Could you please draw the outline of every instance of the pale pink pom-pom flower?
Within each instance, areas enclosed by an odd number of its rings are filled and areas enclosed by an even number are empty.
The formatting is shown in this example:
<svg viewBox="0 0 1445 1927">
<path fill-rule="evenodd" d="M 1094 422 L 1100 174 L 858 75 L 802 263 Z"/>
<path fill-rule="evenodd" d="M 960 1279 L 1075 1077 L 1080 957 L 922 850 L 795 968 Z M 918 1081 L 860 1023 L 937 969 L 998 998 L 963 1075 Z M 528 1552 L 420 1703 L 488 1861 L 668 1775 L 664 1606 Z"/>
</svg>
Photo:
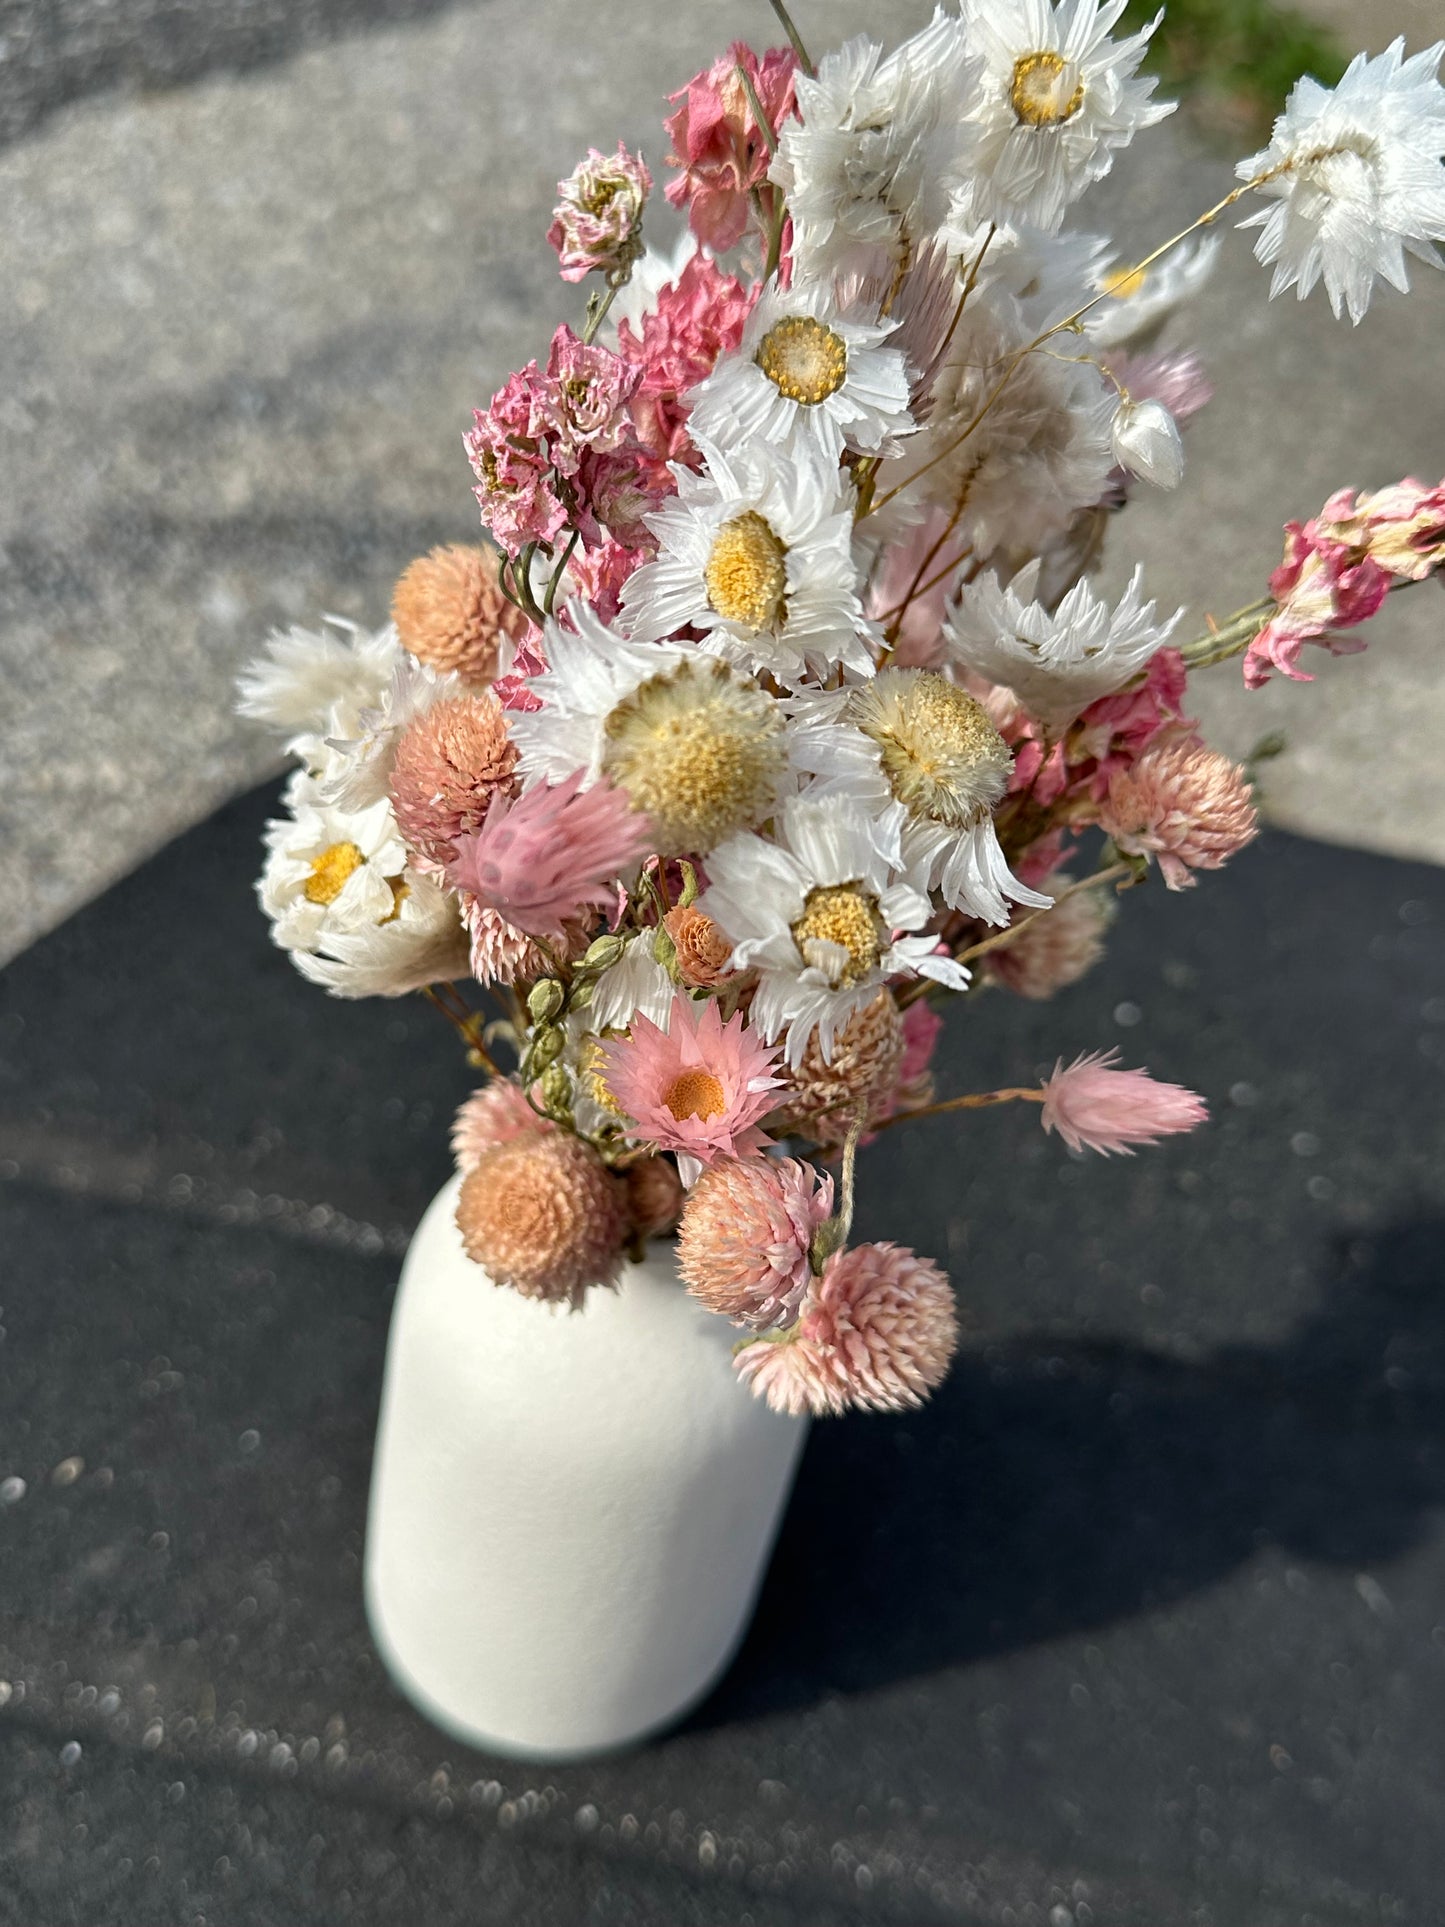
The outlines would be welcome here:
<svg viewBox="0 0 1445 1927">
<path fill-rule="evenodd" d="M 456 1113 L 451 1135 L 451 1146 L 458 1170 L 467 1175 L 487 1152 L 529 1130 L 550 1131 L 556 1127 L 533 1110 L 520 1086 L 506 1078 L 498 1078 L 466 1098 Z"/>
<path fill-rule="evenodd" d="M 495 1284 L 517 1290 L 522 1296 L 579 1308 L 589 1287 L 615 1285 L 628 1228 L 626 1189 L 590 1146 L 568 1132 L 536 1130 L 519 1133 L 484 1153 L 462 1182 L 455 1217 L 467 1255 L 486 1270 Z"/>
<path fill-rule="evenodd" d="M 401 835 L 424 866 L 440 870 L 455 857 L 459 839 L 479 828 L 497 797 L 509 797 L 516 791 L 517 750 L 508 733 L 505 714 L 497 698 L 489 690 L 435 703 L 408 724 L 398 743 L 389 788 Z"/>
<path fill-rule="evenodd" d="M 958 1323 L 952 1290 L 945 1274 L 929 1260 L 891 1242 L 857 1246 L 833 1256 L 806 1302 L 794 1334 L 755 1341 L 738 1351 L 734 1363 L 741 1378 L 776 1411 L 797 1416 L 838 1414 L 851 1407 L 890 1412 L 918 1405 L 943 1380 L 957 1345 Z"/>
<path fill-rule="evenodd" d="M 810 1252 L 815 1233 L 833 1212 L 834 1181 L 801 1161 L 760 1159 L 719 1162 L 704 1172 L 690 1195 L 683 1215 L 677 1246 L 678 1269 L 689 1291 L 708 1308 L 738 1323 L 760 1328 L 792 1319 L 812 1279 Z"/>
<path fill-rule="evenodd" d="M 1156 855 L 1166 886 L 1175 891 L 1193 885 L 1193 869 L 1218 869 L 1257 835 L 1257 812 L 1242 768 L 1194 738 L 1162 742 L 1149 750 L 1131 767 L 1115 772 L 1100 811 L 1100 822 L 1122 851 Z"/>
<path fill-rule="evenodd" d="M 1116 1152 L 1131 1155 L 1136 1144 L 1152 1144 L 1164 1136 L 1188 1131 L 1206 1121 L 1208 1113 L 1203 1099 L 1185 1087 L 1155 1080 L 1144 1069 L 1117 1070 L 1118 1048 L 1082 1055 L 1066 1068 L 1061 1058 L 1043 1088 L 1042 1122 L 1046 1132 L 1056 1130 L 1071 1150 L 1093 1149 L 1107 1155 Z"/>
<path fill-rule="evenodd" d="M 616 885 L 608 882 L 646 853 L 652 832 L 646 818 L 632 809 L 625 795 L 604 780 L 584 791 L 581 770 L 556 785 L 538 785 L 512 804 L 499 796 L 479 831 L 458 840 L 458 857 L 448 868 L 448 880 L 530 936 L 559 938 L 566 923 L 588 906 L 603 907 L 616 901 Z"/>
</svg>

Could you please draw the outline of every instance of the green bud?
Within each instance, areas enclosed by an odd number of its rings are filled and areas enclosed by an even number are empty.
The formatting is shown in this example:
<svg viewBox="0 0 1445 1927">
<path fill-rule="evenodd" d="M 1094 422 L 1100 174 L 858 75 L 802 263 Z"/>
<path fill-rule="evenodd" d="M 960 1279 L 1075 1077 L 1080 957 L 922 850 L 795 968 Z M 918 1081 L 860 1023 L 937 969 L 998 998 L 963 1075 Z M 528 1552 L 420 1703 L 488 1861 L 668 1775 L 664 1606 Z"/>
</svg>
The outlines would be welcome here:
<svg viewBox="0 0 1445 1927">
<path fill-rule="evenodd" d="M 559 1012 L 566 1000 L 562 985 L 556 979 L 543 979 L 534 984 L 528 995 L 527 1004 L 532 1019 L 539 1024 L 545 1023 Z"/>
<path fill-rule="evenodd" d="M 683 887 L 679 901 L 679 908 L 689 908 L 694 904 L 699 893 L 696 871 L 691 864 L 684 860 L 678 860 L 678 866 L 683 876 Z"/>
<path fill-rule="evenodd" d="M 581 960 L 579 968 L 592 972 L 600 972 L 609 968 L 619 960 L 626 946 L 625 939 L 617 934 L 600 936 L 591 944 Z"/>
<path fill-rule="evenodd" d="M 553 1065 L 560 1056 L 565 1046 L 565 1035 L 561 1029 L 553 1025 L 540 1026 L 535 1032 L 528 1055 L 528 1062 L 531 1073 L 534 1077 Z"/>
<path fill-rule="evenodd" d="M 653 955 L 656 962 L 669 972 L 675 981 L 679 980 L 676 945 L 666 929 L 659 925 L 655 932 L 653 942 Z"/>
<path fill-rule="evenodd" d="M 570 1114 L 571 1096 L 571 1079 L 565 1067 L 559 1063 L 553 1063 L 545 1071 L 540 1080 L 542 1100 L 547 1111 L 553 1116 Z"/>
</svg>

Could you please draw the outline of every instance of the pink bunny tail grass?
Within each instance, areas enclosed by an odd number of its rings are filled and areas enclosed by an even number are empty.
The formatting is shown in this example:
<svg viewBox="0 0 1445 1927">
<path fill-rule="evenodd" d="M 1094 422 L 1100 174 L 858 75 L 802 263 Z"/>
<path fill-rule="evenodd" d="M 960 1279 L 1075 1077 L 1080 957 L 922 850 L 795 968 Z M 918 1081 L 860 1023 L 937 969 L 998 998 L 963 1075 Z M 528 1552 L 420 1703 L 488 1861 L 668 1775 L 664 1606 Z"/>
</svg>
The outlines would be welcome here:
<svg viewBox="0 0 1445 1927">
<path fill-rule="evenodd" d="M 754 1341 L 737 1352 L 734 1362 L 740 1377 L 775 1410 L 790 1415 L 834 1415 L 851 1408 L 892 1412 L 919 1405 L 945 1376 L 957 1346 L 958 1322 L 950 1281 L 937 1266 L 908 1249 L 889 1243 L 856 1246 L 832 1257 L 806 1302 L 794 1333 Z"/>
<path fill-rule="evenodd" d="M 1144 1069 L 1120 1070 L 1112 1068 L 1119 1056 L 1118 1049 L 1081 1055 L 1066 1068 L 1061 1058 L 1043 1088 L 1042 1120 L 1045 1131 L 1057 1131 L 1071 1150 L 1131 1154 L 1137 1144 L 1152 1144 L 1165 1136 L 1189 1131 L 1207 1120 L 1208 1112 L 1202 1097 L 1184 1087 L 1155 1080 Z"/>
<path fill-rule="evenodd" d="M 646 853 L 652 835 L 647 819 L 632 810 L 624 794 L 604 781 L 582 790 L 583 774 L 580 770 L 558 785 L 539 785 L 511 804 L 499 796 L 481 829 L 458 842 L 458 857 L 448 870 L 449 881 L 528 935 L 555 939 L 585 908 L 610 905 L 617 894 L 612 880 Z"/>
</svg>

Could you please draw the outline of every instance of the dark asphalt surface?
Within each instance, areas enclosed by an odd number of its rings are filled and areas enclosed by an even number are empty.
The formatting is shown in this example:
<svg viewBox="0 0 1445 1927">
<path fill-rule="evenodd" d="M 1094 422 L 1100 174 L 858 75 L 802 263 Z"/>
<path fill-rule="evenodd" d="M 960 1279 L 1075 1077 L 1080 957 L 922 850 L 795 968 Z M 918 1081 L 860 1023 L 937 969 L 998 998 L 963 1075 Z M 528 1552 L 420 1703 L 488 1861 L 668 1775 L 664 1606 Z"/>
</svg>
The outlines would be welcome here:
<svg viewBox="0 0 1445 1927">
<path fill-rule="evenodd" d="M 1132 1160 L 1075 1162 L 1025 1114 L 933 1121 L 882 1138 L 864 1165 L 860 1233 L 906 1239 L 949 1265 L 970 1325 L 966 1349 L 941 1395 L 921 1415 L 816 1426 L 755 1627 L 728 1679 L 683 1731 L 618 1760 L 545 1772 L 462 1752 L 398 1700 L 368 1646 L 358 1583 L 369 1458 L 390 1299 L 407 1231 L 446 1172 L 445 1123 L 466 1075 L 430 1009 L 327 1001 L 272 951 L 250 893 L 267 793 L 231 805 L 18 960 L 0 978 L 0 1917 L 16 1927 L 503 1921 L 523 1927 L 778 1927 L 854 1920 L 1051 1927 L 1295 1927 L 1439 1921 L 1445 1769 L 1445 1217 L 1439 1088 L 1445 1057 L 1445 876 L 1276 835 L 1185 898 L 1148 888 L 1124 903 L 1107 964 L 1049 1007 L 989 996 L 953 1015 L 940 1077 L 948 1092 L 1015 1080 L 1060 1053 L 1107 1044 L 1208 1094 L 1217 1116 L 1206 1132 Z"/>
</svg>

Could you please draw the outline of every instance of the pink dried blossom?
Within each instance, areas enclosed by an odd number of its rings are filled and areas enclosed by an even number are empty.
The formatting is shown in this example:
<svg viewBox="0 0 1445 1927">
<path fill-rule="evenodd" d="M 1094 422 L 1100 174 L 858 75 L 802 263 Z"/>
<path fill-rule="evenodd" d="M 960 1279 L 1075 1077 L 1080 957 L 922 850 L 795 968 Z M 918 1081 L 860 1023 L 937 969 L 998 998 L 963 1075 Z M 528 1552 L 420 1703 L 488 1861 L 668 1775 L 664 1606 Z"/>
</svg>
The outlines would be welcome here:
<svg viewBox="0 0 1445 1927">
<path fill-rule="evenodd" d="M 944 1379 L 957 1345 L 958 1321 L 949 1280 L 934 1263 L 890 1242 L 857 1246 L 832 1257 L 806 1300 L 795 1332 L 746 1344 L 733 1361 L 741 1378 L 775 1410 L 794 1416 L 838 1414 L 852 1407 L 892 1412 L 918 1405 Z"/>
<path fill-rule="evenodd" d="M 584 540 L 596 549 L 612 538 L 628 550 L 641 553 L 644 560 L 657 546 L 645 520 L 676 487 L 671 476 L 660 470 L 640 443 L 632 440 L 620 447 L 605 451 L 585 449 L 571 480 L 575 498 L 573 519 Z"/>
<path fill-rule="evenodd" d="M 746 71 L 774 136 L 795 109 L 793 84 L 798 61 L 791 49 L 770 49 L 760 60 L 743 42 L 736 42 L 727 53 L 670 98 L 682 104 L 664 124 L 672 144 L 667 163 L 684 170 L 666 186 L 667 199 L 675 208 L 687 207 L 693 232 L 713 251 L 723 253 L 742 239 L 750 214 L 749 191 L 764 184 L 770 161 L 769 144 L 759 126 L 737 68 Z"/>
<path fill-rule="evenodd" d="M 558 785 L 538 785 L 513 803 L 498 797 L 480 830 L 457 840 L 458 856 L 446 871 L 450 882 L 530 936 L 554 938 L 587 907 L 612 904 L 616 894 L 614 878 L 646 852 L 651 833 L 646 818 L 632 810 L 624 794 L 605 781 L 583 790 L 584 772 L 578 771 Z"/>
<path fill-rule="evenodd" d="M 677 967 L 685 983 L 695 988 L 712 988 L 733 974 L 731 967 L 732 945 L 715 922 L 693 906 L 678 906 L 666 913 L 662 925 L 675 946 Z"/>
<path fill-rule="evenodd" d="M 1057 871 L 1036 884 L 1044 894 L 1064 898 L 1055 908 L 1040 915 L 1020 908 L 1012 921 L 1026 925 L 1014 941 L 991 952 L 984 960 L 984 974 L 1026 1000 L 1045 1000 L 1082 977 L 1101 956 L 1112 905 L 1095 890 L 1084 890 L 1069 896 L 1063 895 L 1074 879 Z"/>
<path fill-rule="evenodd" d="M 549 354 L 545 405 L 550 429 L 552 459 L 563 475 L 575 475 L 585 450 L 604 451 L 616 448 L 626 438 L 631 422 L 626 408 L 640 381 L 640 373 L 606 347 L 584 343 L 565 323 L 555 331 Z"/>
<path fill-rule="evenodd" d="M 1137 763 L 1114 774 L 1099 813 L 1100 822 L 1122 851 L 1156 857 L 1167 887 L 1176 890 L 1193 885 L 1193 869 L 1218 869 L 1257 835 L 1257 812 L 1242 768 L 1193 737 L 1156 744 Z"/>
<path fill-rule="evenodd" d="M 633 1020 L 630 1035 L 603 1045 L 600 1073 L 615 1104 L 632 1121 L 634 1136 L 677 1154 L 684 1180 L 720 1157 L 739 1158 L 765 1147 L 769 1140 L 756 1124 L 774 1107 L 780 1080 L 773 1072 L 779 1048 L 766 1046 L 740 1012 L 724 1023 L 716 1001 L 710 999 L 699 1005 L 682 993 L 676 995 L 665 1031 L 640 1013 Z"/>
<path fill-rule="evenodd" d="M 1445 561 L 1445 481 L 1431 487 L 1409 478 L 1372 494 L 1361 494 L 1351 510 L 1341 520 L 1334 531 L 1343 539 L 1356 530 L 1367 544 L 1372 558 L 1399 580 L 1421 581 Z"/>
<path fill-rule="evenodd" d="M 677 1249 L 679 1271 L 690 1292 L 710 1310 L 755 1329 L 792 1321 L 812 1278 L 810 1253 L 815 1234 L 833 1213 L 834 1180 L 798 1160 L 758 1158 L 715 1163 L 701 1175 L 684 1209 Z"/>
<path fill-rule="evenodd" d="M 627 1193 L 623 1182 L 608 1170 L 594 1149 L 569 1132 L 536 1130 L 521 1132 L 484 1153 L 462 1183 L 455 1216 L 467 1255 L 486 1270 L 494 1284 L 514 1289 L 524 1296 L 579 1309 L 589 1287 L 615 1285 L 628 1229 Z"/>
<path fill-rule="evenodd" d="M 497 1078 L 468 1097 L 458 1109 L 451 1132 L 451 1146 L 458 1170 L 467 1175 L 487 1152 L 525 1132 L 551 1130 L 556 1127 L 533 1110 L 520 1086 L 508 1078 Z"/>
<path fill-rule="evenodd" d="M 513 374 L 493 398 L 487 411 L 474 411 L 474 428 L 464 436 L 464 446 L 478 482 L 475 492 L 483 521 L 507 553 L 514 556 L 530 541 L 553 542 L 567 524 L 568 510 L 558 491 L 548 443 L 554 416 L 551 384 L 534 363 Z"/>
<path fill-rule="evenodd" d="M 1108 360 L 1109 370 L 1137 403 L 1152 400 L 1162 403 L 1182 429 L 1211 400 L 1215 391 L 1199 356 L 1194 351 L 1164 350 L 1135 355 L 1121 355 Z"/>
<path fill-rule="evenodd" d="M 621 609 L 621 589 L 636 568 L 649 559 L 648 549 L 629 547 L 623 542 L 607 536 L 599 544 L 588 545 L 574 553 L 568 569 L 570 591 L 588 601 L 604 622 L 612 623 Z M 541 708 L 541 700 L 529 692 L 530 707 Z M 566 624 L 568 619 L 565 605 L 560 619 Z"/>
<path fill-rule="evenodd" d="M 723 353 L 735 351 L 760 288 L 746 288 L 700 251 L 689 261 L 675 280 L 660 291 L 655 309 L 641 317 L 640 332 L 625 318 L 618 326 L 619 353 L 641 371 L 641 381 L 631 403 L 632 418 L 640 442 L 660 471 L 659 485 L 673 486 L 665 465 L 675 461 L 692 467 L 699 459 L 685 426 L 690 412 L 682 397 L 710 373 Z"/>
<path fill-rule="evenodd" d="M 559 200 L 547 238 L 558 255 L 562 278 L 575 283 L 594 270 L 624 278 L 642 250 L 642 214 L 653 182 L 644 160 L 620 143 L 616 155 L 607 157 L 594 147 L 568 178 L 558 183 Z"/>
<path fill-rule="evenodd" d="M 1074 1153 L 1090 1148 L 1107 1155 L 1116 1152 L 1131 1155 L 1136 1144 L 1152 1144 L 1164 1136 L 1191 1130 L 1208 1118 L 1204 1100 L 1184 1087 L 1155 1080 L 1143 1069 L 1121 1071 L 1113 1068 L 1120 1054 L 1118 1049 L 1081 1055 L 1066 1068 L 1061 1058 L 1043 1088 L 1042 1122 L 1046 1132 L 1056 1130 Z"/>
</svg>

